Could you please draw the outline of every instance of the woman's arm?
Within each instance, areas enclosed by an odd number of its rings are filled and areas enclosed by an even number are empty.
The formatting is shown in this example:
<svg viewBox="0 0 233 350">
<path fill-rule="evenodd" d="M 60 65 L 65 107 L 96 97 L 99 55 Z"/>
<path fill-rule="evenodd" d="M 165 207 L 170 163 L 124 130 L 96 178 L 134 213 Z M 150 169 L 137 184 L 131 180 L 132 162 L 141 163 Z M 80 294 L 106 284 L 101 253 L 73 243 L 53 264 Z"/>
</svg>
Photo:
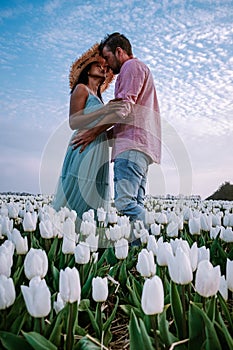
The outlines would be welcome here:
<svg viewBox="0 0 233 350">
<path fill-rule="evenodd" d="M 88 96 L 88 91 L 87 87 L 83 84 L 78 84 L 76 88 L 72 94 L 70 100 L 69 124 L 70 125 L 71 130 L 80 129 L 84 127 L 91 122 L 95 120 L 100 116 L 104 114 L 104 106 L 91 113 L 84 114 L 83 111 L 85 107 Z"/>
</svg>

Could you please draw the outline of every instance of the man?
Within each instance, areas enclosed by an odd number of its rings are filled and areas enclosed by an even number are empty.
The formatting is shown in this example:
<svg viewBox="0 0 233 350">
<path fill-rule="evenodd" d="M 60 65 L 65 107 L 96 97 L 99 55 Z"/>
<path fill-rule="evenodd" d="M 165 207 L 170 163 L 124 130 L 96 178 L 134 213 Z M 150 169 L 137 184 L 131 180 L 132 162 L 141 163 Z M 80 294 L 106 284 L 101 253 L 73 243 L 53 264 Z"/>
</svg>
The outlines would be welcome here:
<svg viewBox="0 0 233 350">
<path fill-rule="evenodd" d="M 83 149 L 101 132 L 109 127 L 109 125 L 114 125 L 112 129 L 113 137 L 112 159 L 114 162 L 114 180 L 115 206 L 119 212 L 130 217 L 131 221 L 142 220 L 145 222 L 145 209 L 143 204 L 144 200 L 146 183 L 149 163 L 160 163 L 161 153 L 161 129 L 159 108 L 152 74 L 147 66 L 142 62 L 133 56 L 131 45 L 128 39 L 123 35 L 119 33 L 115 33 L 106 36 L 99 46 L 100 56 L 101 54 L 114 74 L 118 74 L 115 86 L 115 103 L 119 105 L 115 110 L 115 117 L 111 113 L 111 107 L 109 110 L 111 115 L 107 115 L 108 109 L 112 102 L 106 105 L 106 116 L 97 127 L 84 133 L 77 139 L 72 144 L 83 145 Z"/>
</svg>

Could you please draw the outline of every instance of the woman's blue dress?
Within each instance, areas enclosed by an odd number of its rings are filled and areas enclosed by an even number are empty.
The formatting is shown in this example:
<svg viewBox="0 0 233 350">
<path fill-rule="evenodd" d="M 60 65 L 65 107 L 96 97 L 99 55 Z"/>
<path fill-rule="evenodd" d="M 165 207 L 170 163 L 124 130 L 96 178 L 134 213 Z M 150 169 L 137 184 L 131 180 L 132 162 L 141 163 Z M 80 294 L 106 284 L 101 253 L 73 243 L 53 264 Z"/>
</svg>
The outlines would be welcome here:
<svg viewBox="0 0 233 350">
<path fill-rule="evenodd" d="M 68 145 L 62 168 L 61 176 L 60 176 L 57 188 L 52 205 L 58 211 L 61 207 L 66 207 L 77 212 L 77 227 L 79 227 L 83 213 L 91 208 L 95 210 L 100 207 L 101 207 L 108 211 L 110 197 L 109 180 L 109 146 L 106 134 L 104 131 L 91 143 L 87 146 L 83 152 L 79 153 L 81 146 L 74 150 L 71 145 Z M 103 105 L 99 98 L 89 92 L 85 108 L 83 113 L 89 113 L 102 107 Z M 87 125 L 85 128 L 90 128 L 96 125 L 101 118 Z M 77 129 L 73 135 L 78 131 Z"/>
</svg>

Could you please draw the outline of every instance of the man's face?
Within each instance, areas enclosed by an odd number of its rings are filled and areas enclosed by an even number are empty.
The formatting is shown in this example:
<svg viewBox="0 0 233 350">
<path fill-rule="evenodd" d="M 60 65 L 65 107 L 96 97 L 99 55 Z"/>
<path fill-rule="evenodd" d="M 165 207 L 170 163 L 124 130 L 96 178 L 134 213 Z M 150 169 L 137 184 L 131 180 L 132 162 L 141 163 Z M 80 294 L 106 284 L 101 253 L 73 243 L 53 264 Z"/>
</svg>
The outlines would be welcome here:
<svg viewBox="0 0 233 350">
<path fill-rule="evenodd" d="M 103 49 L 102 54 L 103 57 L 106 61 L 108 65 L 112 70 L 114 74 L 118 74 L 120 71 L 121 65 L 115 54 L 111 53 L 113 52 L 109 50 L 108 49 L 106 45 Z"/>
</svg>

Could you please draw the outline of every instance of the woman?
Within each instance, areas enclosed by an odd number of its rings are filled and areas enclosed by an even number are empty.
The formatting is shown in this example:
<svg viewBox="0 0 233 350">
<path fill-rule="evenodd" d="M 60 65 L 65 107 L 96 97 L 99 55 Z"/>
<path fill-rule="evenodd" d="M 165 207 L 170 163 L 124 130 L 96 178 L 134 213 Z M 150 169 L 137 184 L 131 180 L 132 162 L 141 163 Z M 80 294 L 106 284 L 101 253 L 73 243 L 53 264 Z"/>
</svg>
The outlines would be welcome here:
<svg viewBox="0 0 233 350">
<path fill-rule="evenodd" d="M 109 204 L 109 148 L 105 131 L 97 137 L 81 154 L 80 147 L 73 149 L 71 142 L 68 146 L 63 164 L 62 171 L 53 203 L 53 207 L 57 210 L 65 206 L 77 212 L 77 223 L 76 228 L 79 229 L 83 213 L 91 208 L 96 209 L 101 206 L 107 211 Z M 103 104 L 101 93 L 106 89 L 113 78 L 112 72 L 108 71 L 104 59 L 99 56 L 98 51 L 98 44 L 96 44 L 72 64 L 70 74 L 70 86 L 71 90 L 70 105 L 70 113 L 69 120 L 71 129 L 75 130 L 73 137 L 81 129 L 88 129 L 93 127 L 103 118 L 103 114 L 106 110 Z"/>
</svg>

